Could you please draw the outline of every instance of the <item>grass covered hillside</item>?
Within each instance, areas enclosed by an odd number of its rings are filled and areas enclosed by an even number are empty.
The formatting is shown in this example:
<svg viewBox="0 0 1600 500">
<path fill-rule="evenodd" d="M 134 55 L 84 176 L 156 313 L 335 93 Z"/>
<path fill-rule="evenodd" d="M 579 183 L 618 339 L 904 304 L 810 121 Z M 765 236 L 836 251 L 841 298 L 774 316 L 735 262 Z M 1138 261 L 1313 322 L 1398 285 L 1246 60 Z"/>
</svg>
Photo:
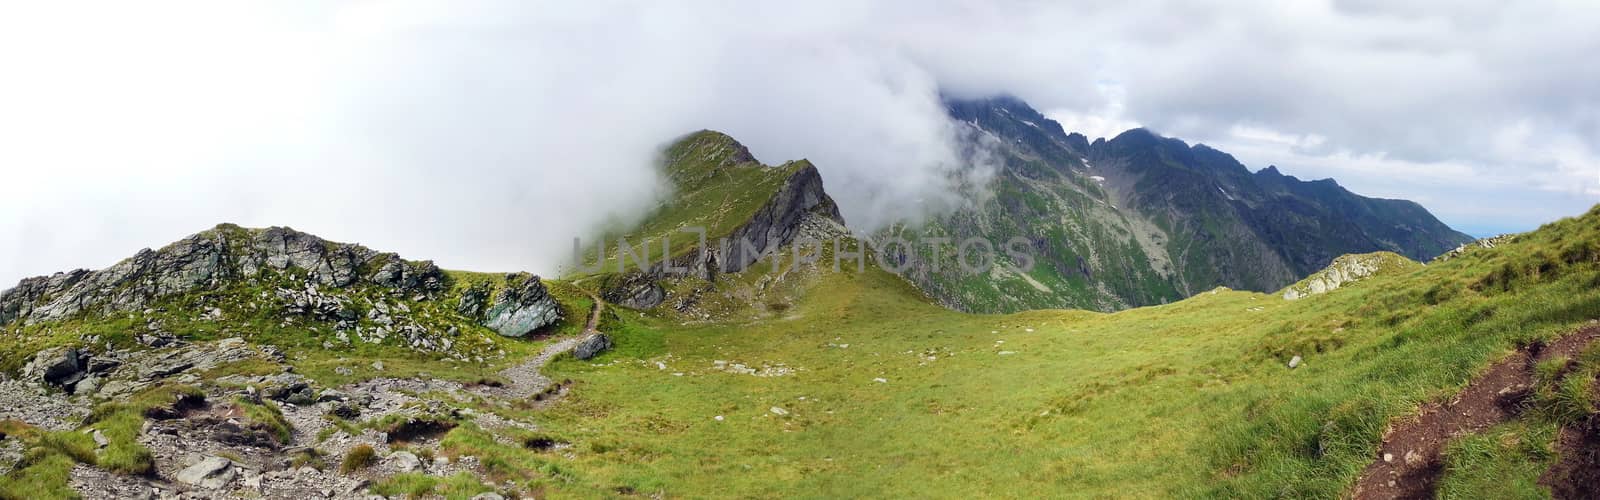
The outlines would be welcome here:
<svg viewBox="0 0 1600 500">
<path fill-rule="evenodd" d="M 928 305 L 901 280 L 878 272 L 827 274 L 781 319 L 686 326 L 632 313 L 622 314 L 617 351 L 595 362 L 558 361 L 551 375 L 575 380 L 572 397 L 539 417 L 548 432 L 574 447 L 554 459 L 565 473 L 561 491 L 633 492 L 674 496 L 812 496 L 1333 497 L 1349 494 L 1361 471 L 1375 460 L 1386 426 L 1458 391 L 1486 367 L 1522 346 L 1557 337 L 1600 316 L 1600 214 L 1600 209 L 1579 218 L 1559 221 L 1511 242 L 1428 266 L 1404 267 L 1301 300 L 1219 289 L 1177 303 L 1107 314 L 1072 311 L 1042 311 L 1000 316 L 959 314 Z M 1536 410 L 1452 449 L 1443 485 L 1471 484 L 1513 497 L 1539 497 L 1538 477 L 1555 459 L 1555 429 L 1565 422 Z M 1568 414 L 1569 420 L 1594 410 L 1587 401 Z M 1570 384 L 1587 388 L 1592 376 Z"/>
</svg>

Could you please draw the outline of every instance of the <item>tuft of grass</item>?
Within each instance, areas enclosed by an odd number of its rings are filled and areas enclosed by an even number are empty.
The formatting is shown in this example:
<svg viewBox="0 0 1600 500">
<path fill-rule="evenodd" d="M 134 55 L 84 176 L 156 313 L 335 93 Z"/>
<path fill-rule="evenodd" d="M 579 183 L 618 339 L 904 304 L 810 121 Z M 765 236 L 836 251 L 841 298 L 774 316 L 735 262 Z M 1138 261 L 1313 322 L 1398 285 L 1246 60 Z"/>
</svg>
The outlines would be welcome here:
<svg viewBox="0 0 1600 500">
<path fill-rule="evenodd" d="M 341 463 L 340 471 L 345 474 L 349 474 L 354 472 L 374 465 L 377 461 L 377 454 L 375 449 L 369 445 L 362 444 L 352 448 L 346 455 Z"/>
<path fill-rule="evenodd" d="M 1549 491 L 1539 484 L 1539 478 L 1558 458 L 1553 446 L 1557 432 L 1557 426 L 1549 423 L 1515 422 L 1494 427 L 1484 432 L 1459 439 L 1449 444 L 1444 454 L 1445 470 L 1438 486 L 1438 499 L 1474 499 L 1478 498 L 1525 499 L 1549 498 Z"/>
<path fill-rule="evenodd" d="M 19 421 L 2 421 L 0 425 L 0 432 L 4 432 L 6 439 L 14 439 L 23 443 L 24 449 L 22 456 L 8 473 L 0 477 L 0 499 L 8 500 L 39 499 L 75 499 L 79 496 L 70 486 L 71 469 L 78 463 L 92 464 L 96 463 L 95 444 L 91 437 L 80 432 L 66 431 L 46 432 Z"/>
<path fill-rule="evenodd" d="M 292 438 L 292 425 L 286 418 L 275 404 L 270 402 L 256 403 L 241 397 L 235 400 L 235 404 L 244 410 L 246 418 L 251 422 L 268 430 L 280 444 L 288 443 Z"/>
<path fill-rule="evenodd" d="M 297 469 L 301 467 L 309 466 L 319 470 L 325 470 L 327 466 L 325 459 L 326 454 L 322 450 L 315 448 L 307 448 L 296 453 L 291 458 L 290 463 L 291 469 Z"/>
<path fill-rule="evenodd" d="M 450 500 L 465 500 L 482 493 L 495 491 L 492 487 L 483 484 L 470 474 L 463 472 L 447 477 L 441 477 L 418 473 L 404 473 L 385 478 L 372 486 L 372 493 L 392 497 L 404 496 L 410 498 L 418 498 L 443 497 Z"/>
<path fill-rule="evenodd" d="M 98 458 L 98 465 L 113 472 L 130 475 L 149 475 L 155 472 L 154 457 L 150 450 L 137 441 L 142 426 L 145 421 L 141 412 L 133 411 L 120 411 L 98 422 L 94 427 L 100 430 L 109 442 Z"/>
</svg>

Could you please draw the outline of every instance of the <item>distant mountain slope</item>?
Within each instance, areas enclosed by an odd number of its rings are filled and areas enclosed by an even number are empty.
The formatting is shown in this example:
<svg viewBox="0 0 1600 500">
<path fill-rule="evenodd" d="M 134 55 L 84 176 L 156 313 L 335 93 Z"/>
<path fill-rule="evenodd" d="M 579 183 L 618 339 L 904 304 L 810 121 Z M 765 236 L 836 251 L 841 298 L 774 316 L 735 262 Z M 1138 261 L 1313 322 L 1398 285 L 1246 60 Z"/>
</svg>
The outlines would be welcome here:
<svg viewBox="0 0 1600 500">
<path fill-rule="evenodd" d="M 1473 239 L 1448 227 L 1412 201 L 1367 198 L 1350 192 L 1331 180 L 1304 181 L 1282 174 L 1274 167 L 1253 173 L 1227 153 L 1137 129 L 1091 143 L 1012 97 L 948 101 L 949 116 L 979 131 L 985 145 L 998 153 L 1003 165 L 989 188 L 993 196 L 921 226 L 892 228 L 888 233 L 904 236 L 924 234 L 1003 241 L 1020 236 L 1031 240 L 1039 263 L 1025 276 L 1014 263 L 1004 261 L 986 276 L 963 275 L 954 265 L 923 266 L 908 273 L 910 278 L 946 305 L 968 311 L 997 312 L 1056 307 L 1113 310 L 1168 302 L 1219 286 L 1260 291 L 1277 290 L 1327 266 L 1338 255 L 1388 250 L 1422 262 Z M 955 257 L 923 251 L 918 257 L 947 264 Z"/>
</svg>

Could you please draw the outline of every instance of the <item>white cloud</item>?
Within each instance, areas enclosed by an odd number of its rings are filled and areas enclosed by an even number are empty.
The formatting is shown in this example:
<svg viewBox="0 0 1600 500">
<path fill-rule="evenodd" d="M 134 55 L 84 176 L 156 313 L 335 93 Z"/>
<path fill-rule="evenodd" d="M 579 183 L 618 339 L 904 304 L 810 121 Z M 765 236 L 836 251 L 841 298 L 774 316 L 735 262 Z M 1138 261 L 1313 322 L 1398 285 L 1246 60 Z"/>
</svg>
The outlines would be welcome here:
<svg viewBox="0 0 1600 500">
<path fill-rule="evenodd" d="M 949 2 L 675 2 L 671 4 L 498 2 L 216 3 L 103 4 L 91 10 L 36 1 L 0 6 L 0 58 L 8 67 L 0 88 L 0 232 L 0 282 L 75 267 L 96 267 L 224 220 L 251 225 L 283 224 L 461 268 L 553 270 L 570 249 L 570 236 L 649 206 L 659 186 L 647 168 L 656 146 L 679 134 L 706 127 L 731 132 L 768 163 L 803 157 L 815 160 L 852 223 L 869 225 L 949 204 L 952 170 L 966 159 L 951 143 L 960 130 L 943 121 L 936 92 L 1016 94 L 1086 136 L 1109 136 L 1134 125 L 1228 150 L 1258 169 L 1269 161 L 1303 177 L 1334 176 L 1360 192 L 1422 200 L 1449 222 L 1525 228 L 1597 201 L 1600 110 L 1600 65 L 1582 64 L 1600 49 L 1600 11 L 1567 2 L 1455 2 L 1416 8 L 1382 2 L 1249 0 L 1210 5 L 1150 0 L 1106 4 Z"/>
</svg>

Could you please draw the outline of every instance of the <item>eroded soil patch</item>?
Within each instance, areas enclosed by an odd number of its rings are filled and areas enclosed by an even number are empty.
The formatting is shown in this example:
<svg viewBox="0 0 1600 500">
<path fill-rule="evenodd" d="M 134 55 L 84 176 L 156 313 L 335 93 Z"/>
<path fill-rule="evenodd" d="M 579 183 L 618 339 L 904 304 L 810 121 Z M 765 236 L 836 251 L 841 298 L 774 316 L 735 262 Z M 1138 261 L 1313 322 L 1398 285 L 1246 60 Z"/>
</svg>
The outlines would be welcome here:
<svg viewBox="0 0 1600 500">
<path fill-rule="evenodd" d="M 1600 328 L 1589 327 L 1550 343 L 1530 345 L 1496 363 L 1448 402 L 1424 404 L 1415 417 L 1391 424 L 1383 439 L 1377 459 L 1364 470 L 1357 482 L 1352 496 L 1357 499 L 1416 499 L 1433 498 L 1437 483 L 1443 471 L 1442 452 L 1451 439 L 1481 431 L 1519 415 L 1527 405 L 1535 383 L 1534 366 L 1540 361 L 1557 357 L 1574 357 L 1600 337 Z"/>
</svg>

